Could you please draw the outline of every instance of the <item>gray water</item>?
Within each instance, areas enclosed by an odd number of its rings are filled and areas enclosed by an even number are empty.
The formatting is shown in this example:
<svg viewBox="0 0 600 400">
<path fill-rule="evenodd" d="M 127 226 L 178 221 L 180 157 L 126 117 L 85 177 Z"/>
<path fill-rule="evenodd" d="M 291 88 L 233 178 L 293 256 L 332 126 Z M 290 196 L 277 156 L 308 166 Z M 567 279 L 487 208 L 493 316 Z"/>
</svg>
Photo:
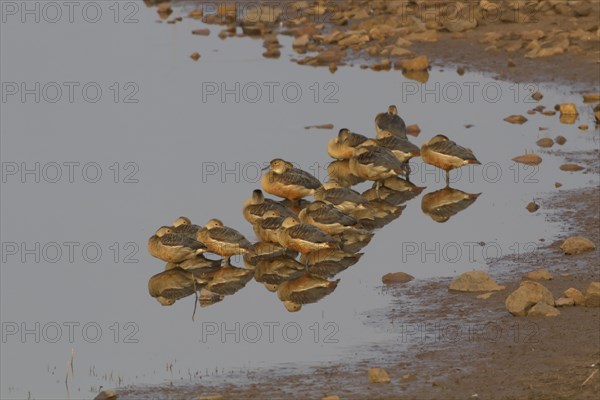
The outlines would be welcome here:
<svg viewBox="0 0 600 400">
<path fill-rule="evenodd" d="M 288 60 L 294 56 L 289 38 L 281 36 L 282 56 L 279 60 L 262 59 L 262 41 L 248 38 L 219 39 L 214 25 L 208 38 L 190 34 L 203 23 L 185 18 L 178 24 L 157 24 L 156 12 L 140 3 L 121 3 L 117 24 L 109 3 L 101 3 L 103 14 L 98 23 L 88 23 L 76 9 L 73 24 L 65 14 L 56 24 L 3 14 L 1 48 L 3 93 L 1 127 L 2 188 L 1 201 L 2 226 L 1 309 L 2 329 L 1 398 L 66 398 L 65 376 L 73 348 L 74 375 L 69 372 L 69 395 L 73 398 L 91 398 L 100 386 L 156 384 L 205 376 L 288 363 L 326 362 L 347 355 L 354 345 L 386 339 L 387 335 L 364 325 L 363 312 L 387 305 L 389 298 L 380 292 L 382 274 L 401 270 L 420 278 L 452 276 L 472 269 L 486 269 L 486 259 L 517 252 L 533 258 L 541 237 L 549 241 L 558 230 L 538 213 L 530 214 L 524 205 L 554 190 L 555 180 L 566 190 L 598 183 L 598 176 L 559 171 L 563 158 L 540 152 L 544 160 L 538 169 L 513 163 L 510 158 L 536 149 L 537 138 L 562 134 L 569 140 L 560 149 L 570 151 L 597 147 L 598 131 L 579 132 L 578 123 L 594 126 L 592 114 L 583 111 L 575 125 L 560 124 L 558 116 L 526 115 L 530 87 L 497 81 L 473 72 L 459 77 L 453 69 L 434 67 L 425 88 L 403 77 L 399 71 L 376 72 L 342 66 L 337 72 L 298 66 Z M 241 216 L 241 204 L 260 183 L 257 169 L 275 157 L 285 158 L 326 179 L 326 142 L 342 127 L 374 136 L 373 117 L 394 103 L 408 124 L 418 123 L 423 132 L 411 141 L 420 144 L 439 132 L 472 149 L 483 165 L 463 169 L 451 186 L 469 193 L 483 193 L 473 205 L 441 225 L 421 212 L 422 196 L 445 187 L 442 174 L 415 172 L 413 182 L 428 189 L 410 202 L 401 217 L 377 232 L 360 262 L 337 276 L 342 280 L 333 294 L 295 314 L 288 313 L 277 299 L 254 281 L 219 304 L 198 310 L 192 322 L 193 297 L 183 299 L 171 307 L 162 307 L 146 293 L 148 278 L 162 270 L 164 263 L 147 255 L 146 240 L 159 227 L 184 214 L 200 225 L 215 216 L 254 240 L 251 227 Z M 575 102 L 582 110 L 581 97 L 565 87 L 540 87 L 548 109 L 560 102 Z M 40 81 L 40 102 L 8 93 L 24 81 L 29 89 Z M 233 89 L 239 83 L 239 103 L 231 93 L 223 99 L 207 91 L 223 85 Z M 503 122 L 504 116 L 523 113 L 530 121 L 520 126 Z M 335 130 L 305 130 L 306 125 L 333 123 Z M 77 82 L 72 103 L 65 82 Z M 93 102 L 95 86 L 103 90 L 99 101 Z M 197 63 L 188 57 L 195 50 L 203 56 Z M 56 85 L 62 87 L 62 97 L 54 103 Z M 138 22 L 122 23 L 131 11 Z M 268 97 L 268 85 L 276 85 L 272 101 Z M 471 100 L 468 94 L 470 84 L 477 83 Z M 40 176 L 21 172 L 37 168 Z M 86 98 L 80 89 L 90 83 Z M 463 91 L 456 102 L 456 86 Z M 424 88 L 437 93 L 424 96 Z M 222 336 L 223 328 L 234 332 Z"/>
</svg>

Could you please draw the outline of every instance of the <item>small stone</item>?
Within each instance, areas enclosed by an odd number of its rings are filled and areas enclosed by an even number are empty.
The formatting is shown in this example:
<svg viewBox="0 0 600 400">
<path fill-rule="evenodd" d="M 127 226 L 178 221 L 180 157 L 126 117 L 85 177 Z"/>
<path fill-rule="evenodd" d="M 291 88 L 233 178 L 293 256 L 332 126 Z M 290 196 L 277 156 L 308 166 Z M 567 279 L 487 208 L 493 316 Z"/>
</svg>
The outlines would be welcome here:
<svg viewBox="0 0 600 400">
<path fill-rule="evenodd" d="M 368 379 L 370 383 L 389 383 L 392 381 L 391 380 L 386 370 L 382 368 L 371 368 L 368 372 Z"/>
<path fill-rule="evenodd" d="M 562 183 L 558 182 L 555 182 L 555 188 L 559 188 L 562 187 Z"/>
<path fill-rule="evenodd" d="M 542 302 L 535 305 L 531 308 L 527 314 L 528 317 L 554 317 L 560 315 L 560 311 L 551 305 Z"/>
<path fill-rule="evenodd" d="M 415 53 L 409 50 L 399 47 L 396 46 L 391 49 L 389 56 L 394 57 L 414 57 Z"/>
<path fill-rule="evenodd" d="M 585 168 L 576 164 L 564 164 L 560 166 L 560 169 L 563 171 L 575 172 L 580 171 L 584 169 Z"/>
<path fill-rule="evenodd" d="M 335 73 L 336 72 L 338 68 L 336 64 L 334 63 L 330 63 L 328 68 L 331 73 Z"/>
<path fill-rule="evenodd" d="M 326 124 L 316 125 L 306 126 L 305 125 L 305 129 L 333 129 L 334 127 L 334 125 L 330 123 Z"/>
<path fill-rule="evenodd" d="M 518 288 L 507 297 L 505 304 L 509 312 L 515 316 L 526 316 L 528 311 L 535 305 L 539 303 L 544 303 L 548 305 L 554 305 L 554 298 L 551 292 L 545 287 L 537 282 L 529 281 L 522 281 L 519 288 Z"/>
<path fill-rule="evenodd" d="M 569 4 L 577 17 L 582 17 L 590 15 L 592 7 L 589 1 L 579 0 L 575 1 L 570 1 Z"/>
<path fill-rule="evenodd" d="M 525 276 L 526 279 L 537 280 L 552 280 L 553 278 L 551 274 L 545 269 L 539 269 L 532 271 L 528 272 Z"/>
<path fill-rule="evenodd" d="M 585 300 L 585 307 L 600 307 L 600 282 L 592 282 L 589 286 L 586 291 Z"/>
<path fill-rule="evenodd" d="M 159 3 L 157 6 L 157 12 L 162 13 L 171 13 L 172 11 L 172 9 L 169 2 L 162 2 L 164 3 Z"/>
<path fill-rule="evenodd" d="M 560 307 L 571 306 L 575 306 L 573 298 L 561 297 L 555 301 L 555 307 Z"/>
<path fill-rule="evenodd" d="M 563 115 L 577 115 L 579 114 L 575 105 L 576 104 L 570 103 L 563 103 L 559 105 L 559 110 L 562 116 Z"/>
<path fill-rule="evenodd" d="M 542 138 L 537 141 L 536 144 L 541 147 L 546 148 L 552 147 L 554 143 L 553 139 L 549 138 Z"/>
<path fill-rule="evenodd" d="M 583 131 L 587 131 L 589 128 L 590 127 L 586 124 L 583 124 L 581 125 L 577 128 Z"/>
<path fill-rule="evenodd" d="M 400 37 L 396 40 L 395 45 L 398 47 L 407 47 L 412 45 L 412 42 L 401 37 Z"/>
<path fill-rule="evenodd" d="M 276 47 L 270 47 L 261 55 L 266 58 L 279 58 L 281 54 L 280 50 Z"/>
<path fill-rule="evenodd" d="M 542 93 L 538 91 L 537 91 L 533 93 L 531 97 L 536 101 L 538 101 L 542 99 L 543 97 Z"/>
<path fill-rule="evenodd" d="M 463 76 L 465 72 L 465 68 L 461 66 L 460 65 L 457 69 L 457 73 L 459 76 Z"/>
<path fill-rule="evenodd" d="M 196 61 L 200 58 L 200 54 L 198 52 L 194 52 L 190 55 L 190 59 L 191 58 L 195 61 Z"/>
<path fill-rule="evenodd" d="M 391 69 L 392 65 L 390 60 L 388 59 L 384 59 L 378 63 L 371 65 L 370 68 L 374 71 L 387 71 Z"/>
<path fill-rule="evenodd" d="M 416 379 L 416 376 L 413 374 L 410 373 L 403 375 L 402 380 L 405 381 L 411 381 Z"/>
<path fill-rule="evenodd" d="M 491 292 L 489 292 L 487 293 L 482 294 L 475 296 L 479 299 L 488 299 L 495 293 Z"/>
<path fill-rule="evenodd" d="M 188 13 L 188 17 L 195 19 L 201 19 L 203 15 L 203 13 L 202 9 L 196 9 L 194 10 L 193 10 Z"/>
<path fill-rule="evenodd" d="M 322 396 L 321 400 L 340 400 L 340 397 L 336 395 L 331 395 L 323 397 Z"/>
<path fill-rule="evenodd" d="M 587 94 L 583 94 L 583 99 L 584 103 L 589 103 L 600 102 L 600 93 L 585 93 Z"/>
<path fill-rule="evenodd" d="M 560 145 L 564 145 L 566 143 L 567 139 L 563 136 L 560 135 L 555 138 L 555 142 Z"/>
<path fill-rule="evenodd" d="M 547 116 L 552 116 L 556 115 L 556 111 L 550 110 L 546 110 L 542 112 L 542 115 Z"/>
<path fill-rule="evenodd" d="M 400 69 L 407 71 L 417 71 L 426 70 L 429 66 L 429 61 L 427 55 L 422 55 L 415 58 L 406 60 L 400 60 L 396 63 Z"/>
<path fill-rule="evenodd" d="M 382 277 L 382 282 L 387 285 L 393 285 L 406 283 L 411 281 L 415 278 L 414 277 L 406 273 L 402 272 L 398 272 L 394 273 L 390 273 L 386 274 Z"/>
<path fill-rule="evenodd" d="M 564 254 L 570 255 L 574 255 L 589 251 L 592 251 L 596 249 L 595 244 L 590 240 L 584 237 L 580 236 L 572 236 L 565 240 L 560 247 Z"/>
<path fill-rule="evenodd" d="M 192 34 L 195 35 L 206 36 L 210 35 L 210 29 L 206 28 L 207 29 L 196 29 L 192 31 Z"/>
<path fill-rule="evenodd" d="M 94 400 L 117 400 L 118 397 L 116 392 L 113 390 L 102 390 L 95 398 L 94 396 Z"/>
<path fill-rule="evenodd" d="M 516 67 L 516 63 L 512 59 L 508 59 L 507 63 L 508 67 L 512 68 L 515 67 Z"/>
<path fill-rule="evenodd" d="M 512 158 L 513 161 L 524 164 L 534 166 L 539 165 L 542 161 L 542 159 L 539 155 L 535 154 L 526 154 L 524 155 L 523 155 Z"/>
<path fill-rule="evenodd" d="M 420 134 L 421 130 L 418 124 L 411 124 L 406 127 L 406 133 L 409 135 L 416 137 Z"/>
<path fill-rule="evenodd" d="M 579 306 L 584 305 L 585 303 L 585 297 L 582 292 L 577 289 L 573 288 L 568 289 L 564 291 L 564 296 L 573 300 L 574 301 L 574 305 Z"/>
<path fill-rule="evenodd" d="M 499 285 L 493 281 L 489 275 L 483 271 L 470 271 L 462 274 L 450 283 L 449 289 L 450 291 L 473 292 L 480 292 L 499 291 L 504 289 L 506 287 Z"/>
<path fill-rule="evenodd" d="M 527 210 L 531 213 L 532 213 L 538 210 L 540 207 L 535 201 L 531 201 L 526 207 Z"/>
<path fill-rule="evenodd" d="M 524 116 L 520 115 L 511 115 L 511 116 L 504 118 L 504 121 L 514 124 L 523 124 L 528 121 Z"/>
<path fill-rule="evenodd" d="M 429 74 L 427 70 L 417 71 L 413 71 L 405 70 L 401 73 L 405 78 L 416 81 L 423 84 L 427 83 L 427 82 L 429 78 Z"/>
<path fill-rule="evenodd" d="M 535 30 L 531 31 L 522 32 L 520 37 L 524 40 L 529 41 L 535 40 L 542 39 L 545 35 L 544 31 L 540 30 Z"/>
<path fill-rule="evenodd" d="M 293 42 L 292 46 L 295 47 L 305 47 L 309 42 L 310 38 L 308 34 L 304 34 L 304 35 L 297 37 Z"/>
</svg>

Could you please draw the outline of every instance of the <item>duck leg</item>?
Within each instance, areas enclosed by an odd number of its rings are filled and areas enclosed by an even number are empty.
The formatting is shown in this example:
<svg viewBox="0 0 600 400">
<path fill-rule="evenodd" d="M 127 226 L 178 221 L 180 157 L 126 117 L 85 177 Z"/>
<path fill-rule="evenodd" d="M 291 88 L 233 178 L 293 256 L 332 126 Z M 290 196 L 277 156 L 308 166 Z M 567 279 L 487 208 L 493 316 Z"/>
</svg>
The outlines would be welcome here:
<svg viewBox="0 0 600 400">
<path fill-rule="evenodd" d="M 380 181 L 376 181 L 376 193 L 377 199 L 380 199 L 380 194 L 379 189 L 381 184 Z"/>
<path fill-rule="evenodd" d="M 449 171 L 446 171 L 446 187 L 449 187 L 450 185 Z"/>
</svg>

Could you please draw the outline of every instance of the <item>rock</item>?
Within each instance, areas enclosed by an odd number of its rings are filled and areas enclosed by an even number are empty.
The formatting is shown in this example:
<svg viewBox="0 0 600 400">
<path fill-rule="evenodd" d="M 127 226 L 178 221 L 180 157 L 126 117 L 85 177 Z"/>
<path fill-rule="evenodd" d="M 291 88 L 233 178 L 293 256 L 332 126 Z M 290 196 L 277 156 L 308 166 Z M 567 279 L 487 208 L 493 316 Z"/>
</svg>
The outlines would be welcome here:
<svg viewBox="0 0 600 400">
<path fill-rule="evenodd" d="M 542 111 L 542 115 L 548 116 L 552 116 L 556 115 L 556 111 L 548 110 L 544 111 Z"/>
<path fill-rule="evenodd" d="M 587 131 L 589 128 L 590 127 L 586 124 L 583 124 L 581 125 L 577 128 L 583 131 Z"/>
<path fill-rule="evenodd" d="M 206 29 L 196 29 L 192 31 L 192 34 L 195 35 L 206 36 L 210 35 L 210 31 L 207 27 Z"/>
<path fill-rule="evenodd" d="M 406 36 L 406 39 L 410 41 L 425 42 L 437 42 L 438 38 L 437 31 L 433 30 L 426 30 L 425 32 L 415 33 L 409 34 L 411 35 Z"/>
<path fill-rule="evenodd" d="M 532 271 L 528 272 L 525 276 L 526 279 L 537 280 L 552 280 L 553 278 L 551 274 L 545 269 L 539 269 Z"/>
<path fill-rule="evenodd" d="M 552 147 L 554 143 L 553 139 L 549 138 L 542 138 L 537 141 L 536 144 L 541 147 L 546 148 Z"/>
<path fill-rule="evenodd" d="M 412 42 L 401 37 L 400 37 L 396 40 L 395 45 L 398 47 L 407 47 L 412 45 Z"/>
<path fill-rule="evenodd" d="M 412 381 L 416 379 L 416 376 L 413 374 L 410 373 L 403 375 L 402 380 L 405 381 Z"/>
<path fill-rule="evenodd" d="M 336 395 L 329 395 L 331 396 L 326 396 L 321 398 L 321 400 L 340 400 L 340 397 Z"/>
<path fill-rule="evenodd" d="M 310 39 L 309 35 L 308 34 L 304 34 L 304 35 L 297 37 L 293 42 L 292 46 L 295 47 L 304 47 L 309 43 Z"/>
<path fill-rule="evenodd" d="M 523 155 L 512 158 L 513 161 L 524 164 L 534 166 L 539 165 L 542 161 L 542 159 L 539 155 L 535 154 L 526 154 L 524 155 Z"/>
<path fill-rule="evenodd" d="M 463 76 L 465 72 L 465 68 L 461 66 L 460 65 L 457 69 L 457 73 L 459 76 Z"/>
<path fill-rule="evenodd" d="M 345 47 L 358 44 L 361 45 L 370 41 L 370 39 L 369 35 L 365 34 L 353 34 L 343 39 L 338 41 L 338 45 Z"/>
<path fill-rule="evenodd" d="M 95 398 L 94 396 L 94 400 L 117 400 L 118 397 L 116 392 L 113 390 L 102 390 Z"/>
<path fill-rule="evenodd" d="M 589 251 L 595 250 L 596 248 L 595 244 L 590 240 L 584 237 L 580 236 L 572 236 L 565 240 L 560 247 L 564 254 L 570 255 L 574 255 Z"/>
<path fill-rule="evenodd" d="M 587 103 L 600 102 L 600 93 L 586 93 L 584 94 L 583 95 L 583 99 L 584 103 Z"/>
<path fill-rule="evenodd" d="M 491 292 L 489 292 L 487 293 L 482 294 L 475 296 L 479 299 L 488 299 L 495 293 Z"/>
<path fill-rule="evenodd" d="M 196 399 L 197 400 L 224 400 L 225 398 L 221 395 L 208 395 L 206 396 L 201 396 Z"/>
<path fill-rule="evenodd" d="M 333 129 L 334 127 L 334 125 L 329 123 L 327 124 L 326 124 L 306 126 L 305 129 Z"/>
<path fill-rule="evenodd" d="M 573 103 L 564 103 L 559 105 L 559 110 L 562 116 L 563 115 L 577 115 L 579 114 L 576 107 Z"/>
<path fill-rule="evenodd" d="M 576 16 L 582 17 L 584 16 L 588 16 L 591 12 L 591 6 L 590 2 L 582 0 L 577 0 L 579 1 L 571 1 L 568 3 L 574 12 Z"/>
<path fill-rule="evenodd" d="M 270 47 L 261 55 L 266 58 L 279 58 L 281 54 L 280 50 L 276 47 Z"/>
<path fill-rule="evenodd" d="M 544 303 L 538 303 L 531 308 L 527 314 L 528 317 L 554 317 L 560 315 L 560 311 L 551 305 Z"/>
<path fill-rule="evenodd" d="M 392 57 L 414 57 L 415 53 L 409 50 L 400 47 L 394 46 L 391 50 L 389 54 Z"/>
<path fill-rule="evenodd" d="M 563 186 L 562 185 L 560 182 L 555 182 L 555 188 L 559 188 Z"/>
<path fill-rule="evenodd" d="M 527 210 L 532 213 L 538 210 L 540 207 L 535 201 L 531 201 L 526 207 Z"/>
<path fill-rule="evenodd" d="M 429 65 L 429 61 L 427 55 L 422 55 L 412 59 L 402 60 L 397 61 L 396 65 L 400 68 L 406 71 L 420 71 L 428 69 Z"/>
<path fill-rule="evenodd" d="M 378 62 L 380 63 L 373 64 L 369 67 L 374 71 L 380 71 L 384 70 L 387 71 L 391 69 L 392 65 L 390 60 L 389 59 L 385 59 Z"/>
<path fill-rule="evenodd" d="M 538 101 L 542 99 L 543 97 L 542 93 L 538 91 L 537 91 L 533 93 L 531 97 L 536 101 Z"/>
<path fill-rule="evenodd" d="M 575 164 L 564 164 L 560 166 L 560 168 L 562 171 L 566 171 L 575 172 L 583 170 L 585 168 Z"/>
<path fill-rule="evenodd" d="M 548 305 L 554 305 L 554 299 L 552 293 L 545 287 L 537 282 L 529 281 L 523 281 L 518 289 L 517 289 L 506 298 L 505 305 L 510 313 L 515 316 L 526 316 L 530 308 L 539 303 L 544 303 Z"/>
<path fill-rule="evenodd" d="M 585 303 L 585 297 L 582 292 L 577 289 L 573 288 L 568 289 L 564 291 L 564 296 L 573 300 L 574 301 L 574 305 L 579 306 L 584 305 Z"/>
<path fill-rule="evenodd" d="M 411 124 L 406 127 L 406 133 L 409 135 L 416 137 L 420 134 L 421 130 L 418 124 Z"/>
<path fill-rule="evenodd" d="M 196 9 L 194 10 L 193 10 L 188 13 L 188 17 L 195 19 L 201 19 L 203 15 L 203 10 L 201 9 Z"/>
<path fill-rule="evenodd" d="M 566 143 L 567 139 L 563 136 L 560 135 L 555 138 L 555 142 L 560 145 L 564 145 Z"/>
<path fill-rule="evenodd" d="M 382 277 L 382 282 L 387 285 L 393 285 L 406 283 L 411 281 L 415 278 L 414 277 L 404 272 L 398 272 L 394 273 L 390 273 L 386 274 Z"/>
<path fill-rule="evenodd" d="M 381 368 L 371 368 L 368 372 L 368 379 L 370 383 L 390 383 L 391 381 L 387 371 Z"/>
<path fill-rule="evenodd" d="M 575 306 L 573 298 L 561 297 L 555 301 L 555 307 L 560 307 L 571 306 Z"/>
<path fill-rule="evenodd" d="M 589 286 L 586 291 L 585 300 L 585 307 L 600 307 L 600 282 L 592 282 Z"/>
<path fill-rule="evenodd" d="M 196 61 L 200 58 L 200 54 L 198 52 L 194 52 L 190 55 L 190 59 L 191 58 L 195 61 Z"/>
<path fill-rule="evenodd" d="M 479 40 L 479 43 L 484 44 L 488 44 L 496 42 L 502 38 L 503 34 L 499 32 L 486 32 L 483 38 Z"/>
<path fill-rule="evenodd" d="M 456 33 L 457 32 L 462 32 L 473 29 L 477 28 L 477 19 L 475 18 L 465 20 L 463 19 L 453 19 L 447 20 L 443 23 L 443 27 L 450 32 Z"/>
<path fill-rule="evenodd" d="M 330 63 L 328 68 L 331 73 L 335 73 L 336 72 L 338 68 L 336 64 L 334 63 Z"/>
<path fill-rule="evenodd" d="M 524 40 L 529 41 L 536 40 L 544 38 L 545 34 L 544 31 L 540 30 L 535 30 L 531 31 L 522 32 L 520 37 Z"/>
<path fill-rule="evenodd" d="M 172 9 L 169 2 L 162 2 L 157 5 L 157 12 L 162 13 L 171 13 L 172 11 Z"/>
<path fill-rule="evenodd" d="M 429 78 L 429 74 L 427 70 L 419 71 L 415 71 L 403 70 L 402 74 L 405 78 L 413 80 L 423 84 L 427 82 Z"/>
<path fill-rule="evenodd" d="M 514 124 L 523 124 L 529 120 L 525 117 L 521 115 L 511 115 L 511 116 L 504 118 L 504 121 Z"/>
<path fill-rule="evenodd" d="M 470 271 L 462 274 L 452 282 L 449 287 L 449 290 L 454 291 L 468 292 L 497 291 L 503 290 L 506 287 L 499 285 L 490 278 L 488 274 L 482 271 Z"/>
</svg>

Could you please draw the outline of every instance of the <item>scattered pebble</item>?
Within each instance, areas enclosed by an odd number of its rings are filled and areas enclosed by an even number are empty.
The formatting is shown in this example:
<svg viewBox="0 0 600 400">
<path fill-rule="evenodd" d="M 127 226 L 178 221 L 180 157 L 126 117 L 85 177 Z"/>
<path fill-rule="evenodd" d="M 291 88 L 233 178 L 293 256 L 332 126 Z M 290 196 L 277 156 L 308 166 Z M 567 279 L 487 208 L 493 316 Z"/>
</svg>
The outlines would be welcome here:
<svg viewBox="0 0 600 400">
<path fill-rule="evenodd" d="M 564 296 L 568 298 L 570 298 L 574 301 L 574 305 L 578 306 L 586 304 L 585 303 L 585 297 L 582 292 L 577 289 L 573 288 L 568 289 L 564 291 Z"/>
<path fill-rule="evenodd" d="M 568 255 L 574 255 L 585 252 L 595 250 L 596 248 L 595 244 L 590 240 L 584 237 L 580 236 L 572 236 L 565 240 L 560 247 L 563 252 Z"/>
<path fill-rule="evenodd" d="M 491 292 L 489 292 L 487 293 L 482 294 L 475 296 L 479 299 L 488 299 L 495 293 Z"/>
<path fill-rule="evenodd" d="M 334 127 L 334 125 L 329 123 L 330 124 L 326 124 L 316 125 L 306 126 L 305 129 L 333 129 Z"/>
<path fill-rule="evenodd" d="M 562 183 L 558 182 L 555 182 L 555 188 L 559 188 L 562 187 Z"/>
<path fill-rule="evenodd" d="M 527 154 L 519 156 L 513 158 L 512 160 L 516 162 L 528 165 L 534 166 L 538 165 L 542 162 L 542 158 L 539 155 L 535 154 Z"/>
<path fill-rule="evenodd" d="M 382 278 L 382 282 L 387 285 L 391 285 L 402 284 L 412 281 L 414 278 L 413 276 L 408 274 L 404 272 L 397 272 L 395 273 L 391 273 L 385 274 Z"/>
<path fill-rule="evenodd" d="M 538 101 L 542 99 L 543 97 L 542 93 L 538 91 L 537 91 L 533 93 L 531 97 L 536 101 Z"/>
<path fill-rule="evenodd" d="M 408 125 L 406 128 L 406 133 L 409 135 L 416 137 L 420 134 L 421 130 L 418 124 L 411 124 L 413 125 Z"/>
<path fill-rule="evenodd" d="M 398 60 L 395 64 L 401 69 L 407 71 L 419 71 L 428 69 L 429 65 L 429 60 L 427 55 L 422 55 L 411 59 L 403 60 Z"/>
<path fill-rule="evenodd" d="M 564 164 L 560 166 L 560 169 L 563 171 L 577 172 L 578 171 L 584 170 L 584 167 L 580 166 L 576 164 L 572 164 L 568 163 L 569 164 Z"/>
<path fill-rule="evenodd" d="M 574 306 L 575 304 L 573 298 L 561 297 L 555 301 L 555 307 L 561 307 L 570 306 Z"/>
<path fill-rule="evenodd" d="M 462 274 L 450 283 L 449 289 L 450 291 L 473 292 L 481 292 L 498 291 L 503 290 L 505 286 L 498 285 L 485 271 L 470 271 Z"/>
<path fill-rule="evenodd" d="M 551 292 L 545 287 L 537 282 L 529 281 L 522 281 L 519 288 L 518 288 L 507 297 L 505 304 L 509 312 L 515 316 L 526 316 L 532 307 L 538 304 L 542 303 L 550 306 L 554 304 L 554 298 Z"/>
<path fill-rule="evenodd" d="M 539 269 L 532 271 L 528 272 L 525 276 L 526 279 L 537 280 L 552 280 L 553 278 L 551 274 L 549 273 L 547 269 Z"/>
<path fill-rule="evenodd" d="M 535 143 L 539 146 L 544 148 L 548 148 L 552 147 L 554 143 L 553 139 L 549 138 L 544 138 L 540 139 Z"/>
<path fill-rule="evenodd" d="M 584 103 L 589 103 L 600 102 L 600 93 L 586 93 L 584 94 L 583 95 L 583 99 Z"/>
<path fill-rule="evenodd" d="M 190 55 L 190 59 L 191 58 L 195 61 L 196 61 L 200 58 L 200 54 L 198 52 L 194 52 Z"/>
<path fill-rule="evenodd" d="M 560 311 L 553 306 L 545 303 L 541 302 L 532 307 L 527 314 L 528 317 L 554 317 L 560 315 Z"/>
<path fill-rule="evenodd" d="M 583 131 L 587 131 L 589 128 L 590 127 L 586 124 L 582 124 L 577 128 Z"/>
<path fill-rule="evenodd" d="M 589 286 L 586 291 L 585 300 L 585 307 L 600 307 L 600 282 L 592 282 Z"/>
<path fill-rule="evenodd" d="M 567 139 L 563 136 L 560 135 L 555 138 L 555 142 L 560 145 L 564 145 L 566 143 Z"/>
<path fill-rule="evenodd" d="M 391 380 L 386 370 L 382 368 L 371 368 L 368 372 L 368 379 L 370 383 L 389 383 L 392 381 Z"/>
<path fill-rule="evenodd" d="M 504 121 L 514 124 L 523 124 L 528 121 L 528 119 L 521 115 L 511 115 L 511 116 L 504 118 Z"/>
<path fill-rule="evenodd" d="M 540 207 L 535 201 L 531 201 L 526 207 L 527 210 L 531 213 L 532 213 L 538 210 Z"/>
<path fill-rule="evenodd" d="M 210 29 L 206 28 L 204 29 L 196 29 L 192 31 L 192 34 L 195 35 L 206 36 L 210 35 Z"/>
</svg>

